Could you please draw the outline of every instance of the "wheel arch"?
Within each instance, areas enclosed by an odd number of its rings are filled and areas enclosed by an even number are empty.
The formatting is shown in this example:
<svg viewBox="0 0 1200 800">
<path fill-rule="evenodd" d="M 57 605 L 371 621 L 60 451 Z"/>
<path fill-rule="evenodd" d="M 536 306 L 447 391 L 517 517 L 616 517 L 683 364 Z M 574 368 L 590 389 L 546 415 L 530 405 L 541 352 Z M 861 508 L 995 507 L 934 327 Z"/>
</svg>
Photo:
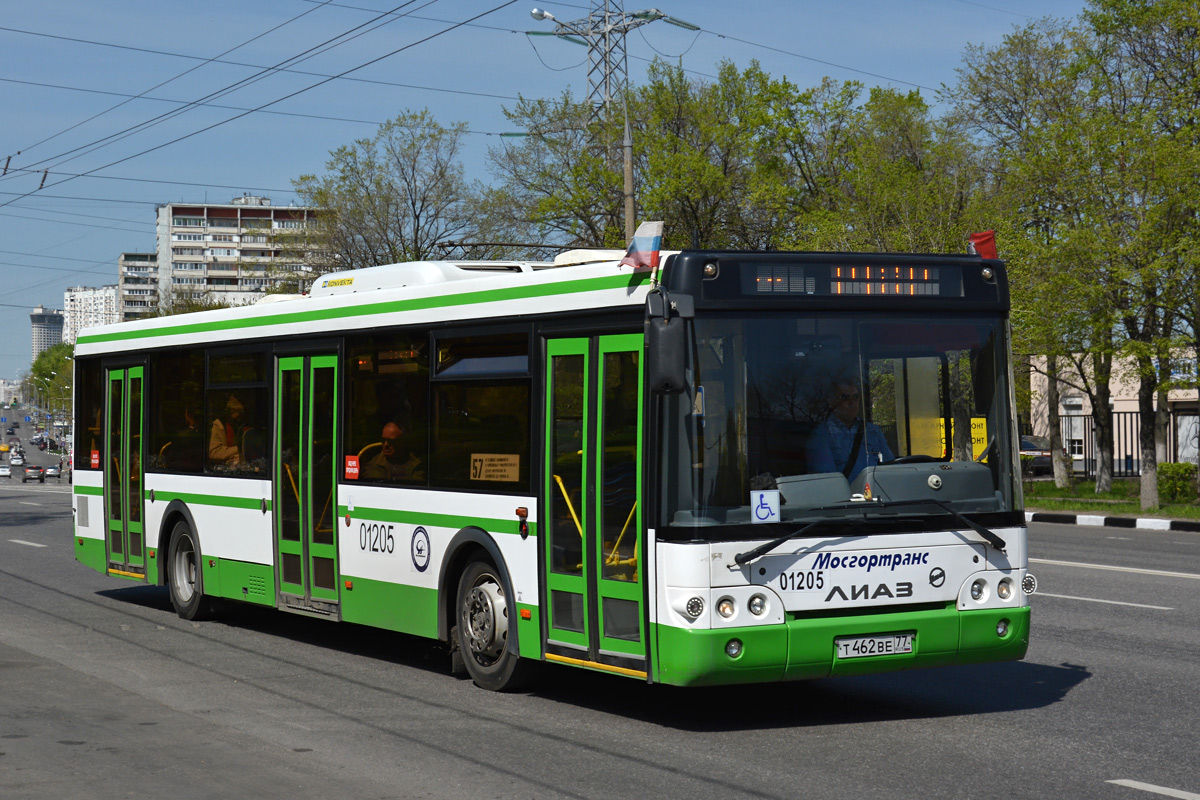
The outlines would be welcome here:
<svg viewBox="0 0 1200 800">
<path fill-rule="evenodd" d="M 515 596 L 510 575 L 504 557 L 492 536 L 480 527 L 469 526 L 460 530 L 452 539 L 442 560 L 438 580 L 438 609 L 437 630 L 438 640 L 450 641 L 451 622 L 454 618 L 458 582 L 467 565 L 476 558 L 485 557 L 494 565 L 501 579 L 507 602 L 514 605 L 511 610 L 515 612 Z M 516 636 L 509 639 L 513 654 L 519 656 L 519 643 Z"/>
<path fill-rule="evenodd" d="M 169 503 L 163 515 L 158 532 L 156 553 L 158 557 L 159 566 L 156 585 L 166 585 L 168 569 L 163 566 L 169 549 L 171 534 L 178 522 L 183 521 L 187 523 L 193 535 L 198 554 L 202 554 L 201 543 L 196 523 L 190 509 L 184 501 L 176 499 Z"/>
</svg>

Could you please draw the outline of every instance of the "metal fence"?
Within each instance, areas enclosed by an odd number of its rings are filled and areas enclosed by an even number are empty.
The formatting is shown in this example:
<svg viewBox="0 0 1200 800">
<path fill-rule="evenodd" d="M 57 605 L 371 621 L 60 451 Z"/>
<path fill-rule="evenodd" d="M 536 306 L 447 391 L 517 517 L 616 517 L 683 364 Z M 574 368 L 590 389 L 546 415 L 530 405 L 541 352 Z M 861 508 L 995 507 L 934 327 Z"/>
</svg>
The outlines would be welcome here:
<svg viewBox="0 0 1200 800">
<path fill-rule="evenodd" d="M 1063 442 L 1072 461 L 1075 472 L 1094 478 L 1098 459 L 1095 428 L 1092 415 L 1063 415 L 1061 421 Z M 1140 477 L 1141 471 L 1139 436 L 1140 412 L 1113 412 L 1114 445 L 1113 456 L 1113 477 Z M 1198 418 L 1194 409 L 1184 412 L 1171 412 L 1168 417 L 1167 444 L 1167 461 L 1196 463 L 1200 447 Z"/>
</svg>

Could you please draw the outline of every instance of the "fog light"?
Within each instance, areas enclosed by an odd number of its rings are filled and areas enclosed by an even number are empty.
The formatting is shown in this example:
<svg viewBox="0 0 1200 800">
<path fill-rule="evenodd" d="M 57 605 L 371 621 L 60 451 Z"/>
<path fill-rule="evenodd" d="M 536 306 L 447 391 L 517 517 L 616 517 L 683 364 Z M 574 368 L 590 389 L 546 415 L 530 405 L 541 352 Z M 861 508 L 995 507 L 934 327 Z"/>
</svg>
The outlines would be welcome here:
<svg viewBox="0 0 1200 800">
<path fill-rule="evenodd" d="M 1022 590 L 1025 594 L 1030 595 L 1036 591 L 1037 585 L 1037 580 L 1032 573 L 1027 573 L 1022 580 Z"/>
<path fill-rule="evenodd" d="M 735 603 L 732 598 L 724 597 L 719 600 L 717 608 L 719 614 L 724 618 L 729 618 L 734 615 L 736 608 Z"/>
<path fill-rule="evenodd" d="M 1010 622 L 1006 619 L 1002 619 L 997 623 L 996 630 L 997 636 L 1001 638 L 1005 637 L 1008 633 Z"/>
<path fill-rule="evenodd" d="M 981 579 L 977 579 L 971 584 L 970 592 L 972 599 L 976 601 L 980 601 L 985 597 L 986 591 L 986 583 Z"/>
<path fill-rule="evenodd" d="M 997 593 L 999 598 L 1006 601 L 1010 599 L 1012 595 L 1012 583 L 1010 579 L 1006 578 L 999 582 L 997 589 Z"/>
<path fill-rule="evenodd" d="M 766 611 L 766 598 L 760 594 L 755 594 L 749 599 L 748 606 L 750 612 L 756 616 L 760 616 Z"/>
<path fill-rule="evenodd" d="M 742 642 L 738 639 L 730 639 L 725 646 L 725 652 L 728 657 L 733 658 L 737 658 L 741 655 L 743 648 Z"/>
<path fill-rule="evenodd" d="M 685 608 L 687 615 L 694 619 L 698 619 L 704 611 L 704 602 L 702 598 L 698 597 L 693 597 L 688 600 Z"/>
</svg>

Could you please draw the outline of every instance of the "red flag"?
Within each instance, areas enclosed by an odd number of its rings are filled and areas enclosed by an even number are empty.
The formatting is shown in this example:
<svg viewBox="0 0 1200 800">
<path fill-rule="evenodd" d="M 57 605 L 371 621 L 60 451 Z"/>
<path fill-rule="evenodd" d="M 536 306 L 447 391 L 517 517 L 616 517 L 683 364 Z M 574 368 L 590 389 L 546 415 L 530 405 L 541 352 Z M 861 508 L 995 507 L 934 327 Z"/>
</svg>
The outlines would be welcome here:
<svg viewBox="0 0 1200 800">
<path fill-rule="evenodd" d="M 994 230 L 989 230 L 981 232 L 969 234 L 970 243 L 968 252 L 977 254 L 983 258 L 992 259 L 997 259 L 998 257 L 995 240 L 995 234 Z"/>
</svg>

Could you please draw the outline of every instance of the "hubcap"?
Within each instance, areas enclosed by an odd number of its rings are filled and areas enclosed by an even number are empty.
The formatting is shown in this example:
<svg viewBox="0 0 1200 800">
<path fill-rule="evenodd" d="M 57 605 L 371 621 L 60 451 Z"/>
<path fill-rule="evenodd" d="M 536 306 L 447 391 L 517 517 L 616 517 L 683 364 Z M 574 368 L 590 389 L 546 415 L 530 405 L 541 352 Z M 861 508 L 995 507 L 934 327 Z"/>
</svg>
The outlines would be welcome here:
<svg viewBox="0 0 1200 800">
<path fill-rule="evenodd" d="M 195 553 L 189 538 L 183 536 L 176 551 L 174 568 L 175 586 L 178 597 L 185 602 L 191 599 L 194 592 L 196 568 L 195 559 Z"/>
<path fill-rule="evenodd" d="M 505 643 L 508 630 L 507 612 L 502 591 L 496 583 L 489 580 L 477 585 L 470 590 L 465 599 L 462 614 L 463 627 L 466 632 L 470 648 L 475 655 L 495 659 L 502 653 Z"/>
</svg>

